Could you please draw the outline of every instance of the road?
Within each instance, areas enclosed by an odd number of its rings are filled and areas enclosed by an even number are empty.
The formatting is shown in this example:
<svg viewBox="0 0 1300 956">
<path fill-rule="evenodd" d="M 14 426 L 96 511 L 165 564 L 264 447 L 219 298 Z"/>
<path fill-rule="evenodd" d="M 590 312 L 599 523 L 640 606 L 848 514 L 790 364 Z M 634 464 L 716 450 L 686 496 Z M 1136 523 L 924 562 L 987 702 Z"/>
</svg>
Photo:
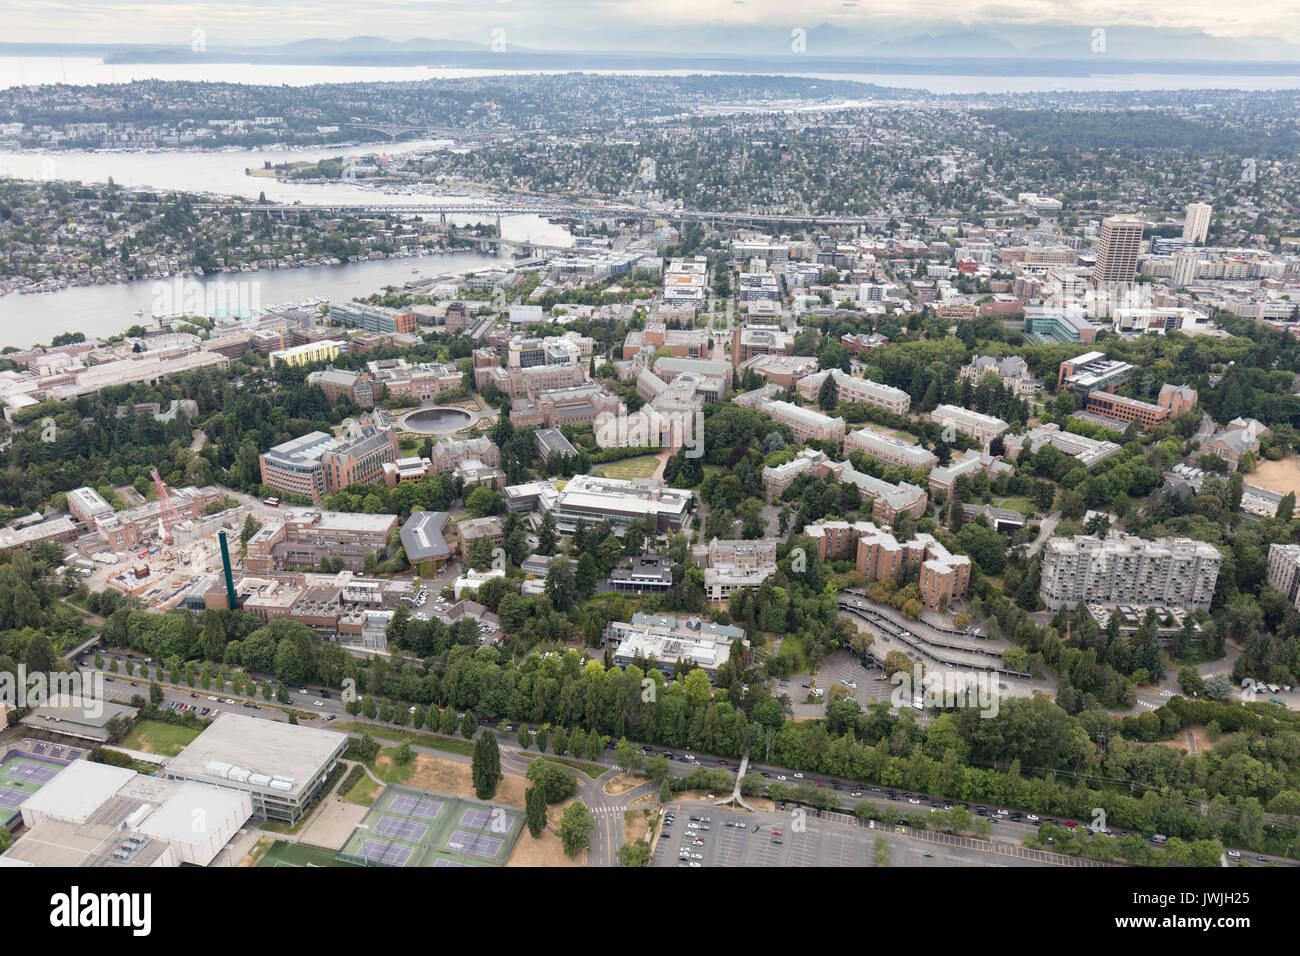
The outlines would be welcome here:
<svg viewBox="0 0 1300 956">
<path fill-rule="evenodd" d="M 579 799 L 592 810 L 595 825 L 588 860 L 590 866 L 615 866 L 617 850 L 624 844 L 623 813 L 635 799 L 658 790 L 652 781 L 614 797 L 604 792 L 604 785 L 619 774 L 612 745 L 595 762 L 609 768 L 595 781 L 580 775 Z M 897 791 L 892 799 L 889 788 L 863 785 L 808 772 L 797 778 L 795 771 L 770 763 L 751 761 L 749 771 L 762 775 L 768 784 L 781 782 L 790 787 L 803 784 L 832 790 L 844 810 L 850 811 L 860 803 L 870 803 L 882 810 L 891 805 L 901 813 L 928 813 L 950 801 Z M 993 823 L 993 840 L 1017 845 L 1043 822 L 1063 823 L 1069 817 L 1043 814 L 1041 821 L 1003 819 Z M 336 693 L 327 699 L 318 697 L 319 689 L 309 688 L 309 694 L 294 693 L 294 708 L 340 719 L 347 714 Z M 669 775 L 681 779 L 698 767 L 717 768 L 724 759 L 728 770 L 734 774 L 737 760 L 702 754 L 687 762 L 682 754 L 674 754 L 669 763 Z M 221 710 L 234 709 L 259 719 L 284 720 L 286 705 L 258 698 L 244 709 L 242 700 L 233 705 L 214 702 Z M 148 686 L 120 675 L 105 674 L 105 698 L 126 702 L 133 694 L 148 695 Z M 497 733 L 504 767 L 523 774 L 530 759 L 519 749 L 515 733 Z M 230 696 L 164 685 L 164 701 L 213 706 L 208 696 Z M 442 759 L 468 763 L 470 757 L 415 745 L 412 750 Z M 394 725 L 347 715 L 347 720 L 374 726 L 374 738 L 387 742 L 383 732 Z M 996 811 L 1016 812 L 1016 808 L 988 804 L 989 821 L 997 821 Z M 1297 861 L 1269 855 L 1263 862 L 1300 867 Z M 1257 862 L 1257 854 L 1242 849 L 1244 859 Z M 739 812 L 727 807 L 720 814 L 735 814 Z M 667 753 L 656 746 L 648 751 Z M 975 813 L 975 804 L 965 805 Z M 1112 830 L 1113 835 L 1122 835 L 1122 831 Z"/>
</svg>

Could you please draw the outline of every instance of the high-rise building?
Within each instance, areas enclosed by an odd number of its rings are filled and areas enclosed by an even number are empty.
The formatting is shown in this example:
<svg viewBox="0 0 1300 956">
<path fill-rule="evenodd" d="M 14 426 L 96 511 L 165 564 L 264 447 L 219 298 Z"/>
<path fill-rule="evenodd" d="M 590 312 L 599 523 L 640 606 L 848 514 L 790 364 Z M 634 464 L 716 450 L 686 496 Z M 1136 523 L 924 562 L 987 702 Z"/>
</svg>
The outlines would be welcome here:
<svg viewBox="0 0 1300 956">
<path fill-rule="evenodd" d="M 1183 238 L 1202 245 L 1206 242 L 1212 211 L 1212 205 L 1201 202 L 1188 204 L 1183 231 Z"/>
<path fill-rule="evenodd" d="M 1183 287 L 1191 284 L 1196 280 L 1201 254 L 1197 249 L 1184 249 L 1175 253 L 1173 257 L 1173 263 L 1172 284 L 1177 287 Z"/>
<path fill-rule="evenodd" d="M 1106 218 L 1102 223 L 1097 247 L 1096 260 L 1092 277 L 1094 281 L 1100 283 L 1132 282 L 1136 279 L 1137 263 L 1145 222 L 1142 217 L 1131 215 L 1118 215 Z"/>
<path fill-rule="evenodd" d="M 1134 536 L 1114 535 L 1104 539 L 1090 536 L 1048 539 L 1043 549 L 1040 592 L 1049 610 L 1074 607 L 1077 603 L 1116 604 L 1209 609 L 1223 556 L 1212 545 L 1184 538 L 1141 539 Z"/>
</svg>

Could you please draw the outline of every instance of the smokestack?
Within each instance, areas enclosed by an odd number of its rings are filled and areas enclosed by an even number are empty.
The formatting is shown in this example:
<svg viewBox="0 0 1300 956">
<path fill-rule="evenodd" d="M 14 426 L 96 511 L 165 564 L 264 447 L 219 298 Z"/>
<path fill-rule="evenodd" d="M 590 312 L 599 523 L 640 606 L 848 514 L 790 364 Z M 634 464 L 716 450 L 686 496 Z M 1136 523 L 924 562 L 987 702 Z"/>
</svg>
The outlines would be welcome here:
<svg viewBox="0 0 1300 956">
<path fill-rule="evenodd" d="M 238 606 L 233 580 L 232 569 L 226 532 L 224 530 L 219 532 L 219 538 L 229 610 L 236 610 Z"/>
</svg>

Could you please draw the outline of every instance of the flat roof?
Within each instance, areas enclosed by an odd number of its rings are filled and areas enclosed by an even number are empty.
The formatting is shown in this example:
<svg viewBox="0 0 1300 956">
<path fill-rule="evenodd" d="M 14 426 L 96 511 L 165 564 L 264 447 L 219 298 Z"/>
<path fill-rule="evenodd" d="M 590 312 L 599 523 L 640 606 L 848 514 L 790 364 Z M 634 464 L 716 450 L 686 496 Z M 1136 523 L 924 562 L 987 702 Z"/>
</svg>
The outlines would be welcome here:
<svg viewBox="0 0 1300 956">
<path fill-rule="evenodd" d="M 58 819 L 82 824 L 87 823 L 97 809 L 131 781 L 137 775 L 133 769 L 92 762 L 84 759 L 71 763 L 23 803 L 22 809 Z"/>
<path fill-rule="evenodd" d="M 203 843 L 207 837 L 221 832 L 228 821 L 233 822 L 233 829 L 241 826 L 251 815 L 251 800 L 246 793 L 218 786 L 186 781 L 180 784 L 172 795 L 159 807 L 142 820 L 134 829 L 148 836 L 174 843 Z"/>
<path fill-rule="evenodd" d="M 214 763 L 240 767 L 261 775 L 292 779 L 293 787 L 282 792 L 286 797 L 300 793 L 316 774 L 347 741 L 346 734 L 232 713 L 224 712 L 168 765 L 168 772 L 220 785 L 248 788 L 254 786 L 208 774 L 208 765 Z"/>
</svg>

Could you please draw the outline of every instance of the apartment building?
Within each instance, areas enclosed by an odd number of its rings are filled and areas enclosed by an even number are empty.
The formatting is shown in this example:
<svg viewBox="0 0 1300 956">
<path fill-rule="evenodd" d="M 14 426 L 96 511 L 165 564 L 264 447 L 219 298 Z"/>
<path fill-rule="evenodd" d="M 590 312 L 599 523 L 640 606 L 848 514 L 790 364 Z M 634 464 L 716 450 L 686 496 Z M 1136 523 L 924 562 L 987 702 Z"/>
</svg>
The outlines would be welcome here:
<svg viewBox="0 0 1300 956">
<path fill-rule="evenodd" d="M 1141 216 L 1127 215 L 1118 215 L 1104 218 L 1100 229 L 1092 278 L 1095 283 L 1132 283 L 1136 277 L 1138 256 L 1140 251 L 1145 222 Z"/>
<path fill-rule="evenodd" d="M 928 415 L 932 420 L 945 427 L 951 427 L 957 431 L 967 435 L 984 444 L 989 443 L 1009 428 L 1009 424 L 1001 419 L 947 404 L 938 406 Z"/>
<path fill-rule="evenodd" d="M 897 580 L 906 567 L 919 566 L 918 584 L 923 605 L 933 610 L 945 610 L 966 597 L 970 581 L 971 561 L 964 555 L 953 555 L 930 534 L 921 534 L 902 544 L 892 535 L 870 522 L 828 521 L 824 519 L 804 528 L 803 533 L 817 543 L 820 558 L 854 558 L 856 569 L 872 580 Z"/>
<path fill-rule="evenodd" d="M 1104 539 L 1082 535 L 1071 538 L 1050 538 L 1043 548 L 1040 594 L 1049 609 L 1072 608 L 1079 603 L 1092 604 L 1165 605 L 1188 609 L 1201 608 L 1209 610 L 1223 556 L 1211 545 L 1185 538 L 1164 538 L 1151 541 L 1128 535 L 1113 535 Z"/>
<path fill-rule="evenodd" d="M 776 543 L 774 539 L 750 540 L 722 540 L 714 538 L 707 547 L 708 566 L 705 570 L 705 587 L 706 595 L 710 601 L 726 601 L 735 590 L 747 587 L 758 587 L 777 570 Z"/>
<path fill-rule="evenodd" d="M 1267 581 L 1269 586 L 1284 595 L 1296 607 L 1300 610 L 1300 545 L 1274 543 L 1270 545 L 1267 566 Z"/>
<path fill-rule="evenodd" d="M 329 339 L 311 342 L 272 351 L 268 355 L 271 367 L 283 364 L 295 367 L 320 362 L 329 362 L 336 358 L 341 350 L 346 350 L 346 343 L 340 340 Z"/>
<path fill-rule="evenodd" d="M 796 392 L 807 401 L 816 401 L 828 375 L 836 382 L 838 401 L 842 403 L 865 403 L 899 415 L 906 414 L 910 407 L 910 395 L 905 391 L 864 378 L 852 377 L 837 368 L 804 377 L 797 382 Z"/>
<path fill-rule="evenodd" d="M 786 492 L 800 474 L 808 474 L 816 478 L 830 477 L 838 483 L 856 485 L 865 504 L 870 502 L 873 518 L 892 526 L 902 512 L 917 518 L 923 516 L 928 506 L 928 499 L 924 490 L 907 482 L 894 484 L 856 470 L 849 461 L 834 463 L 824 453 L 810 449 L 804 449 L 792 461 L 779 466 L 765 468 L 762 474 L 765 490 L 771 498 L 778 498 Z"/>
<path fill-rule="evenodd" d="M 1198 202 L 1187 205 L 1182 237 L 1190 242 L 1203 244 L 1206 242 L 1213 208 L 1210 204 Z"/>
</svg>

